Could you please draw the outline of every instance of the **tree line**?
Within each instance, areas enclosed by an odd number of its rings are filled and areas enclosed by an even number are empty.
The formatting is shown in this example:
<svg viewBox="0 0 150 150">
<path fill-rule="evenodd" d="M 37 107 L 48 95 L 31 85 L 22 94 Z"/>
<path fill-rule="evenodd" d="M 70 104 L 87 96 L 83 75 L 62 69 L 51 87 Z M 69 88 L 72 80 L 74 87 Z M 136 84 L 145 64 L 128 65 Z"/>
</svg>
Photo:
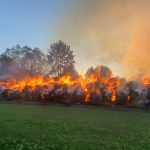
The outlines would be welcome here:
<svg viewBox="0 0 150 150">
<path fill-rule="evenodd" d="M 0 56 L 0 78 L 8 78 L 14 76 L 20 77 L 30 75 L 39 75 L 46 76 L 50 75 L 55 76 L 62 76 L 66 74 L 70 74 L 73 78 L 77 78 L 79 75 L 75 67 L 75 56 L 73 50 L 72 51 L 69 45 L 68 45 L 64 42 L 60 40 L 59 41 L 51 44 L 47 51 L 47 53 L 44 53 L 41 49 L 37 48 L 32 49 L 32 48 L 28 46 L 23 46 L 22 48 L 19 44 L 11 48 L 7 48 Z M 101 74 L 104 76 L 110 76 L 111 72 L 109 68 L 104 66 L 101 66 Z M 90 67 L 87 71 L 86 74 L 87 78 L 90 74 L 96 74 L 97 68 Z"/>
</svg>

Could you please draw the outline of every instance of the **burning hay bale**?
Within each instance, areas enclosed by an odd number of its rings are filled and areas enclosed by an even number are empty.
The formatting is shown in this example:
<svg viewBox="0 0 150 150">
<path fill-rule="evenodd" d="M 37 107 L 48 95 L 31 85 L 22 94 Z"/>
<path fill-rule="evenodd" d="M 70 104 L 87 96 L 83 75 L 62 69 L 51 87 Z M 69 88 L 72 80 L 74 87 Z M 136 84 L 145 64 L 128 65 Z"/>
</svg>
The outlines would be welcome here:
<svg viewBox="0 0 150 150">
<path fill-rule="evenodd" d="M 4 89 L 1 93 L 1 99 L 4 100 L 9 100 L 10 101 L 11 100 L 10 93 L 10 89 Z"/>
<path fill-rule="evenodd" d="M 134 82 L 130 82 L 123 87 L 120 77 L 113 77 L 110 75 L 105 77 L 100 75 L 100 70 L 98 70 L 96 75 L 90 75 L 86 78 L 82 76 L 76 79 L 72 79 L 72 77 L 68 75 L 55 78 L 51 77 L 45 78 L 41 76 L 28 77 L 22 80 L 18 80 L 14 79 L 2 81 L 0 83 L 1 88 L 0 89 L 0 98 L 7 100 L 13 100 L 32 101 L 44 103 L 48 102 L 52 102 L 59 103 L 67 105 L 80 104 L 103 105 L 126 105 L 137 106 L 142 103 L 146 107 L 148 107 L 150 102 L 150 88 L 139 85 Z"/>
<path fill-rule="evenodd" d="M 45 92 L 45 101 L 48 102 L 55 102 L 55 96 L 54 98 L 55 91 L 56 89 L 55 84 L 51 83 L 53 84 L 48 85 L 47 87 L 48 87 Z"/>
<path fill-rule="evenodd" d="M 106 89 L 105 88 L 101 88 L 100 90 L 102 98 L 102 104 L 103 104 L 107 105 L 111 103 L 111 92 L 110 92 Z"/>
<path fill-rule="evenodd" d="M 83 88 L 79 86 L 79 87 L 74 94 L 75 98 L 75 101 L 77 101 L 77 103 L 81 104 L 85 104 L 86 102 L 86 93 Z"/>
<path fill-rule="evenodd" d="M 32 87 L 30 86 L 25 86 L 22 90 L 21 92 L 24 93 L 24 100 L 27 101 L 32 101 L 32 95 L 33 97 L 32 93 L 32 89 L 31 91 Z"/>
<path fill-rule="evenodd" d="M 66 105 L 70 105 L 74 104 L 78 101 L 76 96 L 77 92 L 76 94 L 78 86 L 79 85 L 73 85 L 72 87 L 68 87 L 67 92 L 66 90 L 65 103 Z"/>
<path fill-rule="evenodd" d="M 55 102 L 59 103 L 63 103 L 61 104 L 65 103 L 64 100 L 65 102 L 65 97 L 67 94 L 67 89 L 66 85 L 56 85 L 55 88 L 54 94 Z"/>
<path fill-rule="evenodd" d="M 54 102 L 54 90 L 49 90 L 51 91 L 47 91 L 45 94 L 45 101 L 48 102 Z"/>
<path fill-rule="evenodd" d="M 93 90 L 92 92 L 91 90 L 90 97 L 89 104 L 96 105 L 102 105 L 102 99 L 101 94 L 99 90 Z"/>
<path fill-rule="evenodd" d="M 146 96 L 147 102 L 146 100 L 145 106 L 146 108 L 150 107 L 150 87 L 149 85 L 147 92 L 147 98 Z"/>
<path fill-rule="evenodd" d="M 149 84 L 145 84 L 145 83 L 144 81 L 144 85 L 136 84 L 138 83 L 131 81 L 133 82 L 130 82 L 127 84 L 128 90 L 127 89 L 128 93 L 128 104 L 132 106 L 139 107 L 149 107 L 150 103 L 149 92 L 150 94 L 149 89 Z"/>
<path fill-rule="evenodd" d="M 21 95 L 20 91 L 16 90 L 12 90 L 14 91 L 10 91 L 10 96 L 9 94 L 10 100 L 20 100 L 21 99 Z"/>
<path fill-rule="evenodd" d="M 128 95 L 127 91 L 126 91 L 122 89 L 118 89 L 117 91 L 116 89 L 116 100 L 115 104 L 122 105 L 126 105 L 128 102 Z"/>
<path fill-rule="evenodd" d="M 84 104 L 85 102 L 85 93 L 81 86 L 77 84 L 74 84 L 73 86 L 65 88 L 64 91 L 63 99 L 64 99 L 63 103 L 66 105 L 80 104 Z"/>
<path fill-rule="evenodd" d="M 148 108 L 150 105 L 150 101 L 149 92 L 149 88 L 142 88 L 142 90 L 136 100 L 137 104 L 136 102 L 136 107 L 141 107 Z"/>
</svg>

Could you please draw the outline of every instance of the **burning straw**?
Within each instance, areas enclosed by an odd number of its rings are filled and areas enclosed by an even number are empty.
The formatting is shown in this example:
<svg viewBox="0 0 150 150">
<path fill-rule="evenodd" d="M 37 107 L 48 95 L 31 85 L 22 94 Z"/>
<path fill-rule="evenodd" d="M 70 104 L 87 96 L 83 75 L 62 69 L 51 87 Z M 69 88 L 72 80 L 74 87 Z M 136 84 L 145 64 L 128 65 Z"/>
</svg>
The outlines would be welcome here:
<svg viewBox="0 0 150 150">
<path fill-rule="evenodd" d="M 122 78 L 112 76 L 112 73 L 109 74 L 109 76 L 101 76 L 101 70 L 98 70 L 97 74 L 91 74 L 87 77 L 88 76 L 80 76 L 74 80 L 70 75 L 66 75 L 59 77 L 54 77 L 48 76 L 50 77 L 36 76 L 28 76 L 23 79 L 19 80 L 13 78 L 8 80 L 4 80 L 0 82 L 1 90 L 1 99 L 14 100 L 38 101 L 43 102 L 51 102 L 64 103 L 69 105 L 74 103 L 87 104 L 93 104 L 97 105 L 108 104 L 112 104 L 114 107 L 114 104 L 121 104 L 125 105 L 132 102 L 144 93 L 145 99 L 146 101 L 150 93 L 150 87 L 149 89 L 150 81 L 149 77 L 144 79 L 143 85 L 137 85 L 133 82 L 126 83 Z M 143 100 L 143 96 L 141 99 Z"/>
</svg>

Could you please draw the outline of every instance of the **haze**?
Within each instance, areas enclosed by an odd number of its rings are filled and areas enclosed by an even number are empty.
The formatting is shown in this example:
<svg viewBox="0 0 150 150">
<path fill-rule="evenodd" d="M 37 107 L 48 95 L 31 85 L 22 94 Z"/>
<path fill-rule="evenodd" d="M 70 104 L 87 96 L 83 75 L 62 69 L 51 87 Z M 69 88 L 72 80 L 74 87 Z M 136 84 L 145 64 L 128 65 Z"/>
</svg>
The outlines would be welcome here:
<svg viewBox="0 0 150 150">
<path fill-rule="evenodd" d="M 63 14 L 61 15 L 55 24 L 56 33 L 52 40 L 61 39 L 69 43 L 76 54 L 76 58 L 77 62 L 76 66 L 81 73 L 85 71 L 89 66 L 101 64 L 107 65 L 111 67 L 115 75 L 118 75 L 130 78 L 134 76 L 149 75 L 150 71 L 150 63 L 149 59 L 150 45 L 150 2 L 149 0 L 116 0 L 79 0 L 75 1 L 71 1 L 70 4 Z"/>
</svg>

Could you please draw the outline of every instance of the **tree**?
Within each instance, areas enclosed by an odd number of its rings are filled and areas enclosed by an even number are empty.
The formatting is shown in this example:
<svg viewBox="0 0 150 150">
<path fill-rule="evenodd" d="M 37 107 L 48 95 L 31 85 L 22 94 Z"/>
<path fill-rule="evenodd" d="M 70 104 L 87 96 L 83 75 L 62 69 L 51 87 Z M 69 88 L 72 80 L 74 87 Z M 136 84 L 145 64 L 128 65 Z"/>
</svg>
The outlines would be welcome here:
<svg viewBox="0 0 150 150">
<path fill-rule="evenodd" d="M 59 41 L 55 43 L 51 44 L 50 49 L 49 48 L 48 53 L 49 53 L 48 58 L 52 68 L 51 71 L 52 74 L 58 76 L 68 73 L 70 73 L 69 71 L 71 67 L 74 71 L 74 67 L 75 61 L 74 59 L 75 55 L 74 55 L 72 50 L 70 50 L 70 46 L 66 45 L 66 43 L 65 43 L 60 40 L 61 41 Z"/>
<path fill-rule="evenodd" d="M 19 62 L 19 70 L 25 72 L 26 74 L 33 75 L 42 74 L 40 75 L 45 75 L 47 70 L 48 70 L 48 66 L 47 59 L 46 55 L 38 48 L 31 49 L 30 47 L 26 46 L 25 45 L 22 49 L 18 62 Z"/>
<path fill-rule="evenodd" d="M 7 77 L 9 73 L 10 67 L 13 61 L 13 59 L 3 54 L 1 54 L 0 57 L 0 71 L 1 69 L 0 75 L 0 79 L 3 78 Z"/>
<path fill-rule="evenodd" d="M 104 77 L 108 79 L 109 78 L 112 76 L 112 73 L 110 69 L 106 66 L 98 66 L 95 68 L 91 67 L 87 70 L 85 75 L 87 78 L 91 75 L 93 75 L 99 77 Z"/>
<path fill-rule="evenodd" d="M 65 74 L 71 75 L 72 78 L 75 79 L 79 77 L 79 75 L 77 71 L 78 70 L 76 70 L 74 65 L 70 65 L 68 68 L 64 69 L 64 74 L 61 75 L 67 75 Z"/>
<path fill-rule="evenodd" d="M 96 68 L 96 72 L 102 77 L 104 77 L 108 79 L 109 78 L 112 76 L 112 72 L 109 67 L 105 66 L 101 65 L 103 66 L 99 66 Z"/>
<path fill-rule="evenodd" d="M 19 56 L 22 50 L 22 49 L 18 43 L 17 45 L 11 48 L 7 48 L 3 54 L 4 55 L 7 57 L 11 58 L 12 59 L 17 59 Z"/>
<path fill-rule="evenodd" d="M 7 48 L 5 52 L 0 56 L 0 62 L 1 66 L 0 67 L 3 68 L 1 67 L 5 68 L 6 71 L 5 72 L 9 72 L 7 73 L 10 74 L 10 75 L 15 73 L 16 75 L 19 74 L 19 76 L 26 75 L 35 75 L 39 74 L 44 75 L 48 73 L 49 71 L 49 66 L 47 57 L 39 48 L 35 48 L 33 49 L 27 46 L 21 47 L 19 46 L 21 45 L 16 45 L 15 47 L 11 48 Z M 4 70 L 3 72 L 4 74 Z"/>
<path fill-rule="evenodd" d="M 10 64 L 13 60 L 12 58 L 7 56 L 3 54 L 1 54 L 0 57 L 0 63 L 6 64 Z"/>
<path fill-rule="evenodd" d="M 89 67 L 91 68 L 88 68 L 85 75 L 87 78 L 91 75 L 95 75 L 95 69 L 93 67 Z"/>
</svg>

